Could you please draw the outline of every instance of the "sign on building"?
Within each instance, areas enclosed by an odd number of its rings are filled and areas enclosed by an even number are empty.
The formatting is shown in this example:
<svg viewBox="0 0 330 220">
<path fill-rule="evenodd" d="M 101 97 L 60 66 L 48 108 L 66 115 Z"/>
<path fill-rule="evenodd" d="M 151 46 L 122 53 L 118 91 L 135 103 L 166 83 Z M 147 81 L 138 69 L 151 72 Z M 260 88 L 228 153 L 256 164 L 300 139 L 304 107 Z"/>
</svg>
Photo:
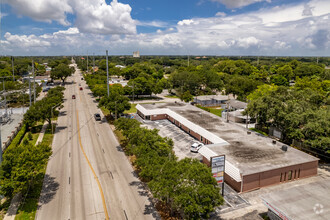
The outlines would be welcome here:
<svg viewBox="0 0 330 220">
<path fill-rule="evenodd" d="M 225 155 L 221 155 L 219 156 L 211 157 L 211 171 L 218 184 L 222 184 L 222 194 L 223 196 L 224 188 L 224 181 L 225 163 Z"/>
</svg>

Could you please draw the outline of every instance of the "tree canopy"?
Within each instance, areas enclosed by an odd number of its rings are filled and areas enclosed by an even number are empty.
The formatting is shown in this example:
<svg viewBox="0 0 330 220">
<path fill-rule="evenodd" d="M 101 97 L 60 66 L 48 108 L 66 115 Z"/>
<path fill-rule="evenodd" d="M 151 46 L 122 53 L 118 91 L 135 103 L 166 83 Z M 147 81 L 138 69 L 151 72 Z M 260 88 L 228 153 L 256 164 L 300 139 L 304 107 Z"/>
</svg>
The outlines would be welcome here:
<svg viewBox="0 0 330 220">
<path fill-rule="evenodd" d="M 125 149 L 128 154 L 135 155 L 136 159 L 134 163 L 139 170 L 139 175 L 143 180 L 147 181 L 150 188 L 154 196 L 171 207 L 174 212 L 180 213 L 184 219 L 192 219 L 209 218 L 209 213 L 213 211 L 215 207 L 223 203 L 223 199 L 220 194 L 216 181 L 212 176 L 211 170 L 204 164 L 195 159 L 185 159 L 178 161 L 173 151 L 173 142 L 171 139 L 160 137 L 156 129 L 150 130 L 145 128 L 141 128 L 139 122 L 133 119 L 119 118 L 115 123 L 116 129 L 121 131 L 127 140 Z"/>
<path fill-rule="evenodd" d="M 51 78 L 54 79 L 61 79 L 64 84 L 65 79 L 69 76 L 71 76 L 74 72 L 75 71 L 74 67 L 69 67 L 67 64 L 61 63 L 59 65 L 54 67 L 51 72 Z"/>
</svg>

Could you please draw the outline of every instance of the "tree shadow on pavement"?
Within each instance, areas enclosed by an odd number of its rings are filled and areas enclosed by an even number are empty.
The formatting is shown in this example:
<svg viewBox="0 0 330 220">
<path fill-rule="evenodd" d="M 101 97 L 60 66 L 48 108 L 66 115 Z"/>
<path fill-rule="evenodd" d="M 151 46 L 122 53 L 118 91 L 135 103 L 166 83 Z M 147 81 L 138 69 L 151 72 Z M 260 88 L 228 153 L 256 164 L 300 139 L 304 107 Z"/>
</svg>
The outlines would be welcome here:
<svg viewBox="0 0 330 220">
<path fill-rule="evenodd" d="M 38 208 L 39 210 L 41 206 L 50 202 L 54 197 L 56 193 L 59 188 L 59 183 L 55 181 L 55 177 L 52 177 L 47 174 L 45 174 L 42 190 L 40 195 Z"/>
<path fill-rule="evenodd" d="M 68 129 L 67 128 L 67 126 L 56 126 L 55 131 L 55 133 L 57 133 L 61 131 L 62 130 Z"/>
<path fill-rule="evenodd" d="M 137 188 L 139 195 L 143 197 L 147 197 L 146 200 L 144 208 L 144 215 L 150 215 L 150 214 L 156 219 L 161 219 L 155 207 L 155 203 L 152 198 L 146 183 L 139 181 L 133 181 L 128 184 L 131 186 L 137 186 Z M 150 203 L 146 204 L 148 200 L 149 202 Z"/>
<path fill-rule="evenodd" d="M 330 164 L 320 164 L 319 162 L 319 168 L 326 170 L 328 172 L 330 172 Z"/>
<path fill-rule="evenodd" d="M 60 111 L 58 115 L 59 116 L 63 116 L 67 115 L 67 111 Z"/>
<path fill-rule="evenodd" d="M 121 146 L 116 146 L 117 150 L 120 152 L 124 152 Z"/>
</svg>

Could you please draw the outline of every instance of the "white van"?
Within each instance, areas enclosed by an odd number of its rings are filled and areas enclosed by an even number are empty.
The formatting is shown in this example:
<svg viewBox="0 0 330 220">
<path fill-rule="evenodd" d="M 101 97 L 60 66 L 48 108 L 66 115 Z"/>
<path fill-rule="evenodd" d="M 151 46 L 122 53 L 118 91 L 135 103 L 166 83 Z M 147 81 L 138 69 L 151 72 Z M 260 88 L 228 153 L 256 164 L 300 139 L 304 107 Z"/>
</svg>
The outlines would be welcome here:
<svg viewBox="0 0 330 220">
<path fill-rule="evenodd" d="M 197 153 L 200 148 L 204 146 L 204 144 L 200 143 L 196 143 L 196 142 L 192 144 L 190 150 L 192 152 Z"/>
</svg>

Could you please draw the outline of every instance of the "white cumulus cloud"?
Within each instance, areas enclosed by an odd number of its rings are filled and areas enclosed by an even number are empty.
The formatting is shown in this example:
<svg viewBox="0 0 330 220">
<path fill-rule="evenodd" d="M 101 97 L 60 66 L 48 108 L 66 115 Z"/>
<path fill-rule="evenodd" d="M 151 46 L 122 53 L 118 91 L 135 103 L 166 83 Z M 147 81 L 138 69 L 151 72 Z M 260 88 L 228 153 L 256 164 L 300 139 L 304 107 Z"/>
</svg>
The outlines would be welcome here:
<svg viewBox="0 0 330 220">
<path fill-rule="evenodd" d="M 183 20 L 178 22 L 179 27 L 180 26 L 193 24 L 191 23 L 195 22 L 191 19 L 185 19 Z"/>
<path fill-rule="evenodd" d="M 72 27 L 49 34 L 39 35 L 20 35 L 6 34 L 2 44 L 5 52 L 12 51 L 19 55 L 25 55 L 21 52 L 28 51 L 27 46 L 31 44 L 38 45 L 46 45 L 49 49 L 45 52 L 39 51 L 40 55 L 80 54 L 89 51 L 103 54 L 106 48 L 113 54 L 130 54 L 138 49 L 142 54 L 177 54 L 181 55 L 192 54 L 219 55 L 277 55 L 307 56 L 311 55 L 324 56 L 330 56 L 330 2 L 326 0 L 312 0 L 307 3 L 313 14 L 306 15 L 306 2 L 278 6 L 235 15 L 217 16 L 206 18 L 185 19 L 170 27 L 150 33 L 135 33 L 127 35 L 106 35 L 87 33 L 78 27 Z"/>
<path fill-rule="evenodd" d="M 239 8 L 249 5 L 259 2 L 265 1 L 267 2 L 271 2 L 271 0 L 212 0 L 210 1 L 217 2 L 218 2 L 224 5 L 228 8 L 232 9 L 235 8 Z"/>
<path fill-rule="evenodd" d="M 114 0 L 108 5 L 105 0 L 3 0 L 11 6 L 16 14 L 23 16 L 27 16 L 37 21 L 48 22 L 56 21 L 63 25 L 71 25 L 67 20 L 67 14 L 73 14 L 76 16 L 75 25 L 81 32 L 104 34 L 132 34 L 136 33 L 136 21 L 132 19 L 130 14 L 132 9 L 128 4 L 119 3 L 117 0 Z"/>
<path fill-rule="evenodd" d="M 76 25 L 81 32 L 91 33 L 106 34 L 132 34 L 136 33 L 136 22 L 131 17 L 131 7 L 127 4 L 123 4 L 116 1 L 118 0 L 113 0 L 110 5 L 106 4 L 105 0 L 87 0 L 83 1 L 79 0 L 73 0 L 72 6 L 73 5 L 77 17 L 76 21 Z"/>
<path fill-rule="evenodd" d="M 9 4 L 18 15 L 22 15 L 30 17 L 35 20 L 40 21 L 48 22 L 49 23 L 54 20 L 58 22 L 63 25 L 70 25 L 66 18 L 66 13 L 73 13 L 73 8 L 69 5 L 68 0 L 11 0 L 4 0 L 4 4 L 5 3 Z"/>
</svg>

